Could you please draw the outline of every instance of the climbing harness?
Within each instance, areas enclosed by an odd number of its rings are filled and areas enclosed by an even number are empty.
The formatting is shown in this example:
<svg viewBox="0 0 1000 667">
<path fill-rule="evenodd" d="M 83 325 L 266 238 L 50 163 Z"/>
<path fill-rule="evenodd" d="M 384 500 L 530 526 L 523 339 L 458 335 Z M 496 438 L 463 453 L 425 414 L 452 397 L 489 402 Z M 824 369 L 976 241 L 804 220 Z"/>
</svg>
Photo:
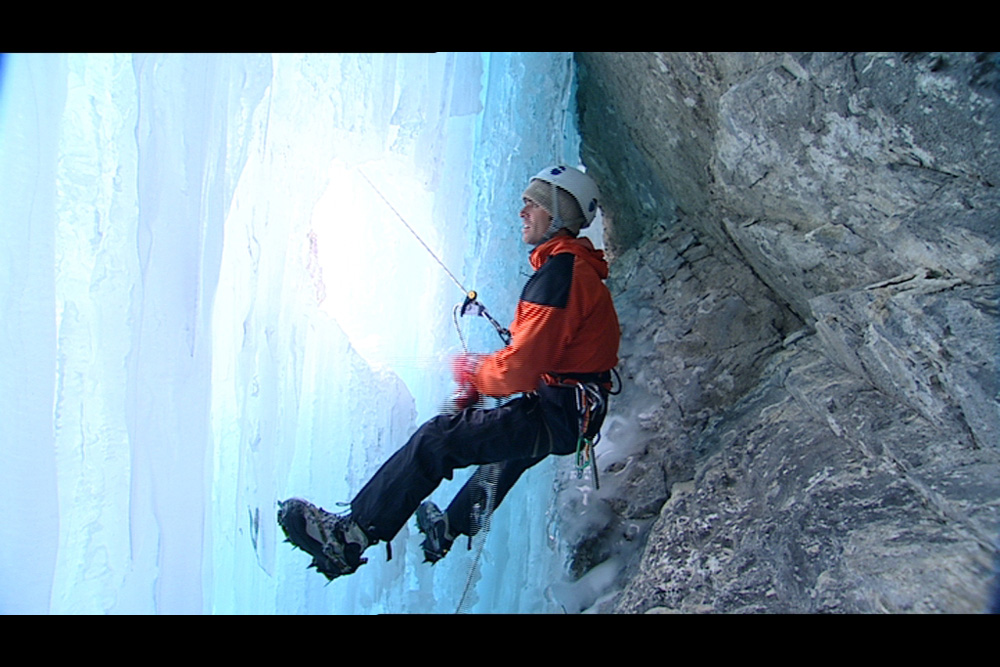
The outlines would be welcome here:
<svg viewBox="0 0 1000 667">
<path fill-rule="evenodd" d="M 582 478 L 584 471 L 590 467 L 595 489 L 599 489 L 599 480 L 595 449 L 600 439 L 600 431 L 607 409 L 607 397 L 621 392 L 620 377 L 618 391 L 613 391 L 612 370 L 604 373 L 590 374 L 549 374 L 555 385 L 574 389 L 578 419 L 578 437 L 575 458 L 575 466 L 578 479 Z"/>
</svg>

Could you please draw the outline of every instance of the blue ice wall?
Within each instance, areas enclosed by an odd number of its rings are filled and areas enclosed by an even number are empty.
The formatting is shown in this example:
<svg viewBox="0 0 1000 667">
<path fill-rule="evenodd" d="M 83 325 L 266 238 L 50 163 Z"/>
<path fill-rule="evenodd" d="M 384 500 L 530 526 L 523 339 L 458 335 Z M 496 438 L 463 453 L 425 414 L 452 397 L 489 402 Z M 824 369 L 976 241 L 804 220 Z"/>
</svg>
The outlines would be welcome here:
<svg viewBox="0 0 1000 667">
<path fill-rule="evenodd" d="M 447 359 L 461 347 L 450 318 L 463 294 L 365 179 L 366 175 L 468 289 L 476 289 L 498 320 L 508 323 L 529 268 L 519 232 L 520 193 L 530 176 L 553 161 L 578 162 L 573 118 L 571 54 L 464 54 L 412 55 L 111 55 L 11 56 L 5 62 L 0 120 L 2 366 L 0 437 L 5 514 L 0 525 L 0 610 L 71 613 L 345 613 L 454 611 L 463 595 L 471 612 L 559 611 L 550 588 L 563 574 L 552 509 L 553 461 L 528 472 L 495 515 L 472 586 L 467 586 L 474 554 L 459 548 L 433 568 L 423 563 L 413 523 L 394 540 L 392 562 L 376 547 L 358 573 L 331 583 L 306 568 L 309 557 L 280 543 L 274 517 L 276 500 L 299 494 L 327 507 L 348 499 L 421 422 L 433 415 L 451 390 Z M 481 319 L 462 324 L 471 350 L 495 350 L 500 340 Z M 445 504 L 465 477 L 443 485 L 434 498 Z"/>
<path fill-rule="evenodd" d="M 60 528 L 56 478 L 56 454 L 54 444 L 53 401 L 56 378 L 56 337 L 54 292 L 56 167 L 58 160 L 58 138 L 48 129 L 59 124 L 66 95 L 66 69 L 62 58 L 37 56 L 31 60 L 5 56 L 0 97 L 0 329 L 0 471 L 0 498 L 7 509 L 0 523 L 0 611 L 6 613 L 45 613 L 49 608 Z"/>
</svg>

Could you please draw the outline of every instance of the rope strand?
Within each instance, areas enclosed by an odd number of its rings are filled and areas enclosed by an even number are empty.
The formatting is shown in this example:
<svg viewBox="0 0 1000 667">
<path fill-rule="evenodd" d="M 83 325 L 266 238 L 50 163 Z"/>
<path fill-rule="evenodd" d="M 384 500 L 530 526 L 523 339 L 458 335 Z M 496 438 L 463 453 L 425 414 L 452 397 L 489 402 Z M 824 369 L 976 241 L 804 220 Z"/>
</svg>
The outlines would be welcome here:
<svg viewBox="0 0 1000 667">
<path fill-rule="evenodd" d="M 360 168 L 356 168 L 361 175 L 399 219 L 443 269 L 453 281 L 465 294 L 469 294 L 469 292 L 427 244 L 422 239 L 417 233 L 406 221 L 403 217 Z"/>
<path fill-rule="evenodd" d="M 475 556 L 470 566 L 465 586 L 456 613 L 467 613 L 475 602 L 470 596 L 479 567 L 486 539 L 490 529 L 498 481 L 502 463 L 482 465 L 474 475 L 479 475 L 479 482 L 485 495 L 485 507 L 477 505 L 480 515 L 471 519 L 478 524 L 477 537 L 478 545 Z M 423 240 L 361 169 L 357 167 L 358 172 L 442 268 L 466 296 L 465 303 L 456 305 L 453 310 L 453 320 L 464 352 L 468 353 L 468 347 L 458 321 L 459 315 L 465 313 L 467 307 L 475 307 L 479 310 L 476 314 L 485 317 L 496 330 L 506 346 L 511 343 L 511 333 L 494 319 L 477 299 L 477 293 L 467 290 L 445 264 Z"/>
<path fill-rule="evenodd" d="M 368 183 L 379 196 L 420 243 L 466 296 L 466 301 L 453 312 L 453 317 L 458 330 L 458 323 L 457 317 L 460 309 L 464 312 L 465 308 L 471 304 L 477 305 L 480 311 L 476 314 L 485 317 L 496 330 L 505 345 L 510 344 L 511 338 L 510 332 L 495 320 L 477 299 L 478 295 L 475 291 L 467 290 L 445 264 L 423 240 L 361 169 L 357 166 L 357 171 Z M 463 349 L 468 352 L 460 330 L 459 335 L 462 340 Z"/>
</svg>

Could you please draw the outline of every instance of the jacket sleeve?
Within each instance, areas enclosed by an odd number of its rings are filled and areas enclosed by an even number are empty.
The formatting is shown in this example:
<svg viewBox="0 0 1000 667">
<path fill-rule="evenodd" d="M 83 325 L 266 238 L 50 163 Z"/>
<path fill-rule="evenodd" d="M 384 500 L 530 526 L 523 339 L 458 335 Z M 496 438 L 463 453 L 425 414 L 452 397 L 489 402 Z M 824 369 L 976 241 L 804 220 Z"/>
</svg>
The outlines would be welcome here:
<svg viewBox="0 0 1000 667">
<path fill-rule="evenodd" d="M 484 358 L 474 375 L 474 384 L 481 393 L 492 396 L 503 396 L 518 392 L 534 391 L 541 375 L 559 365 L 559 358 L 573 334 L 573 329 L 567 309 L 573 281 L 575 258 L 570 252 L 552 256 L 538 269 L 525 286 L 518 304 L 514 322 L 511 326 L 512 340 L 510 345 Z"/>
</svg>

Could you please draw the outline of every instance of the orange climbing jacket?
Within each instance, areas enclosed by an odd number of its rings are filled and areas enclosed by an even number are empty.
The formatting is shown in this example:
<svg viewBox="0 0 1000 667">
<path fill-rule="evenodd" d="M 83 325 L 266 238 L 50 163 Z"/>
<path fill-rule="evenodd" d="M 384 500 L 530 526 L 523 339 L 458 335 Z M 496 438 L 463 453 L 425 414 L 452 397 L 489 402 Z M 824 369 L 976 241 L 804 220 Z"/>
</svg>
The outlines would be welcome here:
<svg viewBox="0 0 1000 667">
<path fill-rule="evenodd" d="M 609 275 L 603 251 L 595 249 L 589 239 L 572 237 L 562 232 L 531 251 L 530 262 L 535 271 L 523 289 L 510 330 L 512 337 L 511 343 L 502 349 L 483 358 L 473 377 L 473 382 L 482 395 L 505 396 L 513 393 L 535 391 L 540 378 L 548 384 L 558 384 L 555 375 L 601 373 L 616 367 L 620 335 L 619 324 L 609 291 L 602 281 Z"/>
</svg>

